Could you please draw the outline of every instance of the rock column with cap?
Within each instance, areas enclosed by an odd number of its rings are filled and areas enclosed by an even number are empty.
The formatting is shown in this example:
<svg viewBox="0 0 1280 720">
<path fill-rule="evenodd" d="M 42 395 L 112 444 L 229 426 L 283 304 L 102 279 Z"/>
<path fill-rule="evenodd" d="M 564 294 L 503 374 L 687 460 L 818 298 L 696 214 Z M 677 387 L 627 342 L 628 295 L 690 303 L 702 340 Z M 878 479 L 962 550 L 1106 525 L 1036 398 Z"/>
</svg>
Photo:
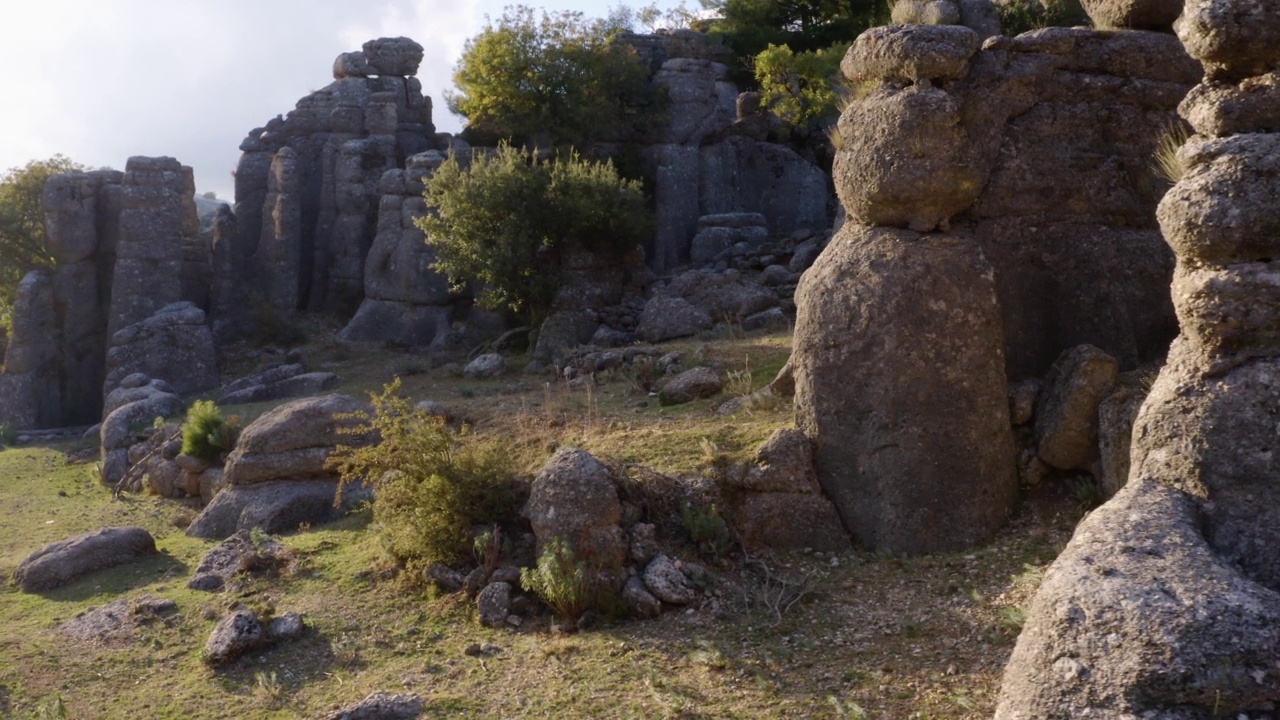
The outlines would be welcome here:
<svg viewBox="0 0 1280 720">
<path fill-rule="evenodd" d="M 979 45 L 978 34 L 964 26 L 896 26 L 869 30 L 856 42 L 842 68 L 849 78 L 881 80 L 879 89 L 846 109 L 837 127 L 844 144 L 835 161 L 835 188 L 850 218 L 798 287 L 794 353 L 797 425 L 815 442 L 819 480 L 855 539 L 870 547 L 911 554 L 960 549 L 990 538 L 1005 523 L 1015 500 L 1017 480 L 1005 389 L 1002 329 L 993 272 L 973 238 L 947 232 L 950 218 L 973 203 L 982 189 L 985 164 L 973 158 L 973 144 L 960 120 L 961 104 L 941 83 L 965 77 Z"/>
</svg>

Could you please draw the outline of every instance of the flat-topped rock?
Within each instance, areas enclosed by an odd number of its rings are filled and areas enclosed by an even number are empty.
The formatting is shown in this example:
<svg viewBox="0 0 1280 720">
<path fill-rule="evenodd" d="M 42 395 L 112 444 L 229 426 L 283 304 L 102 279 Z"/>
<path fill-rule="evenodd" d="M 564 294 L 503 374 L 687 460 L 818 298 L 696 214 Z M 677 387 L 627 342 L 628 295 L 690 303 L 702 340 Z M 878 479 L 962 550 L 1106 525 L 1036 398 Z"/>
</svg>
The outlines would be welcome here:
<svg viewBox="0 0 1280 720">
<path fill-rule="evenodd" d="M 24 560 L 13 574 L 13 582 L 25 592 L 41 592 L 56 589 L 92 572 L 140 560 L 157 552 L 154 539 L 145 529 L 134 527 L 109 527 L 70 538 L 47 545 Z"/>
<path fill-rule="evenodd" d="M 981 42 L 977 33 L 969 28 L 957 25 L 891 25 L 872 28 L 860 34 L 841 62 L 841 72 L 852 82 L 884 81 L 895 82 L 917 82 L 921 80 L 954 80 L 964 78 L 968 71 L 970 58 L 979 50 Z"/>
</svg>

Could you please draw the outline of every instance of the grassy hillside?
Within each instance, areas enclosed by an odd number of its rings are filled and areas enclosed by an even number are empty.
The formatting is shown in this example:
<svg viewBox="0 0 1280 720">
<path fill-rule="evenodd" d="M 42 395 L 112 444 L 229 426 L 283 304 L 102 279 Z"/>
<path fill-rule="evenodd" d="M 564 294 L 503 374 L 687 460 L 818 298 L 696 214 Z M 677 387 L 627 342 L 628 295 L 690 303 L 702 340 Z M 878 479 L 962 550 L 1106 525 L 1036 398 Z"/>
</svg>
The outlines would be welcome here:
<svg viewBox="0 0 1280 720">
<path fill-rule="evenodd" d="M 114 497 L 95 480 L 89 443 L 0 450 L 0 574 L 7 578 L 23 558 L 46 543 L 105 525 L 140 525 L 154 533 L 161 554 L 146 562 L 95 574 L 54 592 L 29 596 L 7 583 L 0 593 L 0 716 L 92 718 L 289 718 L 314 716 L 378 690 L 420 693 L 428 702 L 428 717 L 639 718 L 661 717 L 989 718 L 1003 667 L 1040 570 L 1056 555 L 1076 515 L 1069 499 L 1053 494 L 1029 500 L 1014 525 L 991 545 L 966 553 L 908 560 L 862 552 L 834 556 L 798 553 L 746 560 L 738 554 L 715 565 L 717 602 L 650 621 L 625 621 L 573 636 L 549 634 L 545 620 L 529 622 L 517 632 L 481 628 L 468 604 L 453 597 L 433 597 L 388 566 L 367 511 L 283 537 L 297 561 L 280 577 L 251 579 L 234 591 L 211 594 L 186 589 L 192 569 L 212 544 L 186 537 L 180 527 L 194 511 L 183 503 L 143 496 Z M 662 409 L 621 370 L 587 392 L 519 375 L 492 381 L 464 381 L 446 367 L 430 369 L 416 356 L 393 351 L 355 353 L 335 344 L 307 348 L 312 365 L 330 367 L 348 379 L 340 391 L 363 395 L 399 374 L 413 399 L 433 399 L 475 422 L 478 432 L 502 435 L 528 469 L 535 469 L 557 445 L 571 444 L 672 472 L 698 470 L 717 452 L 745 457 L 776 427 L 791 424 L 786 404 L 721 418 L 712 411 L 724 398 Z M 244 658 L 216 672 L 201 661 L 203 642 L 228 605 L 303 612 L 310 628 L 303 640 Z M 742 373 L 737 392 L 768 383 L 789 352 L 786 334 L 709 338 L 673 346 L 694 362 L 717 362 Z M 132 639 L 95 644 L 65 637 L 56 626 L 87 609 L 145 593 L 177 602 L 178 614 L 135 629 Z M 777 612 L 778 577 L 804 583 L 808 595 L 784 613 Z M 249 419 L 266 405 L 228 409 Z M 494 646 L 477 655 L 465 652 L 471 645 Z"/>
</svg>

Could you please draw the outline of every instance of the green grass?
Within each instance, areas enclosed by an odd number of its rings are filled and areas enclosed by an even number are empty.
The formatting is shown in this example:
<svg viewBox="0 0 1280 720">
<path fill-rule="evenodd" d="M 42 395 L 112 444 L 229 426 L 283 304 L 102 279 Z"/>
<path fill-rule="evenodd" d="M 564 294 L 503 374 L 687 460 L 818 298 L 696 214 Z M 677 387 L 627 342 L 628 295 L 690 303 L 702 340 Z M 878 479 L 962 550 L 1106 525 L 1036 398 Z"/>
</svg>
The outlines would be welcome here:
<svg viewBox="0 0 1280 720">
<path fill-rule="evenodd" d="M 549 615 L 529 619 L 518 632 L 480 628 L 470 605 L 453 597 L 436 597 L 392 573 L 369 511 L 282 538 L 298 558 L 296 571 L 274 579 L 254 579 L 232 594 L 199 593 L 185 588 L 192 570 L 212 543 L 188 538 L 172 521 L 188 505 L 128 493 L 117 500 L 91 476 L 91 462 L 68 463 L 66 453 L 86 450 L 82 444 L 0 450 L 0 575 L 7 578 L 26 556 L 46 543 L 107 525 L 140 525 L 152 532 L 162 553 L 144 562 L 96 573 L 51 593 L 28 595 L 6 583 L 0 593 L 0 717 L 30 718 L 62 701 L 70 718 L 290 718 L 315 716 L 376 691 L 419 693 L 428 703 L 427 717 L 628 718 L 829 718 L 874 717 L 989 718 L 1003 665 L 1012 647 L 1015 609 L 1026 606 L 1043 567 L 1070 534 L 1070 497 L 1058 513 L 1029 513 L 991 545 L 965 553 L 907 560 L 860 551 L 841 555 L 837 564 L 800 553 L 767 558 L 778 572 L 813 576 L 813 593 L 777 622 L 752 594 L 752 579 L 731 559 L 713 564 L 721 594 L 714 608 L 616 624 L 569 637 L 548 634 Z M 646 463 L 665 473 L 704 469 L 707 443 L 736 459 L 745 459 L 774 429 L 791 423 L 790 405 L 723 418 L 712 413 L 725 397 L 660 409 L 619 373 L 587 394 L 549 392 L 539 380 L 520 376 L 467 384 L 474 397 L 459 397 L 462 382 L 437 369 L 405 378 L 405 392 L 415 400 L 434 398 L 475 421 L 477 431 L 505 437 L 518 461 L 536 468 L 557 444 L 578 443 L 594 452 Z M 303 613 L 310 630 L 298 642 L 254 653 L 216 672 L 201 661 L 201 648 L 214 625 L 232 601 Z M 176 618 L 141 628 L 130 644 L 98 648 L 55 633 L 56 625 L 91 607 L 145 593 L 177 602 Z M 697 341 L 674 345 L 688 356 L 739 368 L 749 355 L 754 387 L 767 383 L 787 357 L 786 335 L 749 336 L 708 343 Z M 349 379 L 340 392 L 378 391 L 405 360 L 403 352 L 352 353 L 333 369 Z M 472 643 L 498 645 L 498 654 L 472 658 L 463 651 Z M 248 421 L 271 405 L 225 408 Z"/>
</svg>

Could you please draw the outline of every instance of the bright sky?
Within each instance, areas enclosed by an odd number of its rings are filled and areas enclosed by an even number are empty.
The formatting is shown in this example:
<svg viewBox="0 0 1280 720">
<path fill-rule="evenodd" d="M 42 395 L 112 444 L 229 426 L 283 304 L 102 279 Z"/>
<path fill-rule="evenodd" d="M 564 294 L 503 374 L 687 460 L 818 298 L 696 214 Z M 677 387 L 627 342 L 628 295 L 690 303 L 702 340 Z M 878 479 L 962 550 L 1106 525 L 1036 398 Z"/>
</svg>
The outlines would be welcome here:
<svg viewBox="0 0 1280 720">
<path fill-rule="evenodd" d="M 0 76 L 0 171 L 60 153 L 86 165 L 122 168 L 130 155 L 169 155 L 194 168 L 198 192 L 213 191 L 228 201 L 233 195 L 231 174 L 239 157 L 238 146 L 248 131 L 293 108 L 299 98 L 332 82 L 332 64 L 338 53 L 359 49 L 365 40 L 383 36 L 410 36 L 425 47 L 426 54 L 418 75 L 434 104 L 434 121 L 438 131 L 457 132 L 462 124 L 445 107 L 441 91 L 452 86 L 451 72 L 466 39 L 478 33 L 486 14 L 496 19 L 509 0 L 227 0 L 217 4 L 190 0 L 5 0 L 0 15 L 0 43 L 10 60 Z M 525 4 L 552 10 L 577 10 L 600 17 L 617 4 L 648 5 L 650 0 L 527 0 Z M 661 8 L 677 7 L 679 0 L 658 0 Z"/>
</svg>

